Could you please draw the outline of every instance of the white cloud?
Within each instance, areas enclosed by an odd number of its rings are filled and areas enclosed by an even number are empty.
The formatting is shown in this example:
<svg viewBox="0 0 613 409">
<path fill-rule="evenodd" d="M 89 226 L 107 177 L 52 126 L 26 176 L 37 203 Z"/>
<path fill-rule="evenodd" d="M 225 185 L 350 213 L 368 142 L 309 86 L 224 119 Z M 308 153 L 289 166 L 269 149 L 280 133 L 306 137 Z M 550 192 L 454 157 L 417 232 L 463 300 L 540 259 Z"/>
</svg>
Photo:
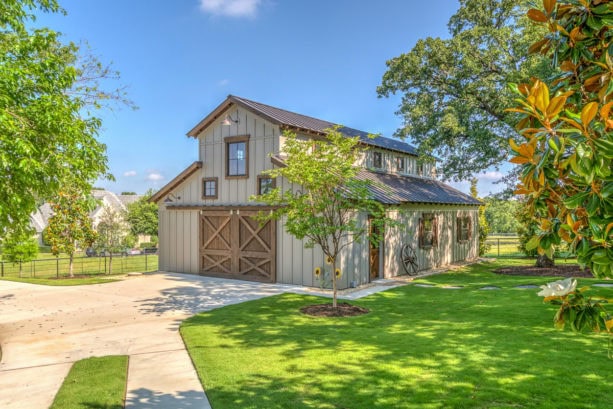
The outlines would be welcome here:
<svg viewBox="0 0 613 409">
<path fill-rule="evenodd" d="M 155 181 L 153 182 L 159 181 L 164 179 L 164 176 L 159 173 L 154 171 L 155 172 L 151 172 L 147 175 L 146 180 L 151 181 Z"/>
<path fill-rule="evenodd" d="M 124 171 L 123 176 L 128 177 L 132 177 L 137 175 L 137 172 L 133 170 L 130 170 L 125 172 Z"/>
<path fill-rule="evenodd" d="M 502 172 L 496 171 L 489 171 L 483 173 L 479 175 L 479 179 L 484 180 L 497 180 L 501 179 L 504 176 Z"/>
<path fill-rule="evenodd" d="M 227 85 L 231 82 L 227 79 L 223 79 L 218 82 L 218 86 L 222 87 Z"/>
<path fill-rule="evenodd" d="M 243 17 L 256 17 L 258 7 L 261 3 L 261 0 L 200 0 L 200 6 L 201 10 L 207 13 L 218 16 L 234 17 L 238 18 Z"/>
</svg>

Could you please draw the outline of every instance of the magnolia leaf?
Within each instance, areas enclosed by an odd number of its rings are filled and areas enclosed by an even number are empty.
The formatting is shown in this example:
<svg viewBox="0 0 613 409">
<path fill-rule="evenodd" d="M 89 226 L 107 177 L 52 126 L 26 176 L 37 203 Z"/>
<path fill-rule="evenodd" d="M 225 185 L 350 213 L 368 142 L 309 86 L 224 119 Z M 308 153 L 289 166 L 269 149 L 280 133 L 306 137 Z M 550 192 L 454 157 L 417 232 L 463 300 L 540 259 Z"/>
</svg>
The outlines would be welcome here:
<svg viewBox="0 0 613 409">
<path fill-rule="evenodd" d="M 541 112 L 546 113 L 549 105 L 550 99 L 549 89 L 546 84 L 542 83 L 543 82 L 539 82 L 535 90 L 535 102 L 534 100 L 535 105 Z"/>
<path fill-rule="evenodd" d="M 519 153 L 519 148 L 518 146 L 513 139 L 509 139 L 509 145 L 510 145 L 512 150 Z"/>
<path fill-rule="evenodd" d="M 549 117 L 554 117 L 558 115 L 560 113 L 564 106 L 568 97 L 565 95 L 561 95 L 553 98 L 551 100 L 548 107 L 547 108 L 547 113 Z"/>
<path fill-rule="evenodd" d="M 531 238 L 525 245 L 526 250 L 533 250 L 537 248 L 539 244 L 540 240 L 540 238 L 539 236 L 535 236 Z"/>
<path fill-rule="evenodd" d="M 602 106 L 600 110 L 600 115 L 602 119 L 602 120 L 606 121 L 609 120 L 610 113 L 611 109 L 613 106 L 613 101 L 610 101 Z"/>
<path fill-rule="evenodd" d="M 547 14 L 551 15 L 552 12 L 556 4 L 556 0 L 543 0 L 543 5 Z"/>
<path fill-rule="evenodd" d="M 548 20 L 547 16 L 541 11 L 536 9 L 529 9 L 527 13 L 527 17 L 534 21 L 539 22 L 547 22 Z"/>
<path fill-rule="evenodd" d="M 549 39 L 544 39 L 539 41 L 538 41 L 533 44 L 529 47 L 528 52 L 530 54 L 534 54 L 540 52 L 544 45 L 549 43 Z"/>
<path fill-rule="evenodd" d="M 509 162 L 517 164 L 522 164 L 529 163 L 531 160 L 525 157 L 521 156 L 515 156 L 510 159 Z"/>
</svg>

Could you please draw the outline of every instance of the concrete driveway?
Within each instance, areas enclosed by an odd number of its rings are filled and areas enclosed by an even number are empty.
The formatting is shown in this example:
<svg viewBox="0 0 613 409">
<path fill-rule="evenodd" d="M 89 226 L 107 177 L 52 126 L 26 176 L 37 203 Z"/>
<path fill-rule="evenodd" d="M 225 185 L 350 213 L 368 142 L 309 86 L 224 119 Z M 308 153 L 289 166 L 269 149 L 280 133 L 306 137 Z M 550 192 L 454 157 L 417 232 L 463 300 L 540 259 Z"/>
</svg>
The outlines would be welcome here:
<svg viewBox="0 0 613 409">
<path fill-rule="evenodd" d="M 125 408 L 211 408 L 178 332 L 181 321 L 198 312 L 288 291 L 303 292 L 304 288 L 271 284 L 263 284 L 179 274 L 157 273 L 105 284 L 70 287 L 53 287 L 0 281 L 0 343 L 3 355 L 0 364 L 0 408 L 7 409 L 25 408 L 31 409 L 48 408 L 73 362 L 90 356 L 129 355 L 128 388 Z"/>
</svg>

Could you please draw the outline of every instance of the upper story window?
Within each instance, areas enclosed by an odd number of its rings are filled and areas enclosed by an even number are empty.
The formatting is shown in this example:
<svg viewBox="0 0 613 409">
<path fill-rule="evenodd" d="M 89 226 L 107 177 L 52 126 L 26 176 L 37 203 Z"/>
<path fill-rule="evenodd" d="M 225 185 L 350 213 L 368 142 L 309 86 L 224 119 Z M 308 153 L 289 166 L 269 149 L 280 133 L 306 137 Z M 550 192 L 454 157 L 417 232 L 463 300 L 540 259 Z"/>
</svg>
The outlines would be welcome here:
<svg viewBox="0 0 613 409">
<path fill-rule="evenodd" d="M 204 199 L 217 199 L 218 197 L 218 178 L 214 177 L 215 178 L 204 178 L 203 181 L 203 195 L 202 195 Z"/>
<path fill-rule="evenodd" d="M 376 168 L 380 169 L 383 167 L 382 164 L 382 153 L 380 152 L 374 151 L 376 152 L 372 152 L 373 156 L 373 167 Z"/>
<path fill-rule="evenodd" d="M 268 193 L 273 189 L 275 188 L 275 180 L 272 178 L 266 175 L 261 175 L 257 178 L 258 182 L 257 191 L 258 195 L 262 195 Z"/>
<path fill-rule="evenodd" d="M 425 172 L 425 164 L 423 163 L 418 163 L 417 170 L 417 174 L 420 176 L 424 176 Z"/>
<path fill-rule="evenodd" d="M 471 236 L 471 226 L 472 224 L 470 216 L 466 216 L 462 217 L 458 217 L 456 227 L 457 225 L 457 242 L 465 242 L 470 240 Z"/>
<path fill-rule="evenodd" d="M 396 171 L 399 172 L 405 172 L 405 158 L 403 157 L 396 157 Z"/>
<path fill-rule="evenodd" d="M 226 178 L 248 178 L 249 143 L 249 136 L 237 136 L 233 137 L 229 137 L 225 138 L 226 150 Z"/>
</svg>

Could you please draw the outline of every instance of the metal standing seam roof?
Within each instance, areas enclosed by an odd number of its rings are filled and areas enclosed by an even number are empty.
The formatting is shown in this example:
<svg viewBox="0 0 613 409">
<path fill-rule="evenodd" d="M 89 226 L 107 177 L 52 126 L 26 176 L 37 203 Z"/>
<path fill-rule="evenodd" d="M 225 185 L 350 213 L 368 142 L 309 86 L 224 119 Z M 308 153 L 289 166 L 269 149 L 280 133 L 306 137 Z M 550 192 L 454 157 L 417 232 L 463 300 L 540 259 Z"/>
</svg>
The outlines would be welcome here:
<svg viewBox="0 0 613 409">
<path fill-rule="evenodd" d="M 356 177 L 361 180 L 367 180 L 371 182 L 369 189 L 374 199 L 384 204 L 393 205 L 412 203 L 462 205 L 482 205 L 481 201 L 439 181 L 432 179 L 418 177 L 379 173 L 361 169 Z"/>
<path fill-rule="evenodd" d="M 289 111 L 246 99 L 241 97 L 230 95 L 227 99 L 245 106 L 255 113 L 257 113 L 278 124 L 323 134 L 328 129 L 339 125 L 338 124 Z M 369 137 L 370 133 L 347 127 L 341 126 L 338 131 L 350 137 L 359 137 L 359 141 L 367 145 L 414 155 L 418 155 L 416 148 L 405 142 L 395 139 L 379 136 Z"/>
<path fill-rule="evenodd" d="M 355 177 L 359 180 L 364 180 L 370 182 L 368 187 L 373 199 L 383 204 L 390 205 L 397 205 L 410 203 L 431 204 L 460 205 L 476 206 L 483 205 L 481 201 L 450 186 L 435 179 L 406 175 L 401 175 L 375 172 L 365 169 L 360 169 Z M 277 166 L 286 166 L 285 159 L 282 155 L 276 154 L 271 157 L 271 161 Z"/>
</svg>

